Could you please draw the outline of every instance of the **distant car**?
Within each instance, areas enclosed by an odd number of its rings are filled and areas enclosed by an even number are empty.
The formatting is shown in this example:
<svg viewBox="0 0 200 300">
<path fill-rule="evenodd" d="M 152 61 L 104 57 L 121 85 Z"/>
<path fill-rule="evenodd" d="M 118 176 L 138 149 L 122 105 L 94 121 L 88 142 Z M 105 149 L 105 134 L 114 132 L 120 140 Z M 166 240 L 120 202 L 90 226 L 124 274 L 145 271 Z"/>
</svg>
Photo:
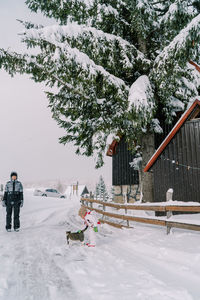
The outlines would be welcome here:
<svg viewBox="0 0 200 300">
<path fill-rule="evenodd" d="M 49 197 L 64 198 L 65 198 L 65 195 L 62 194 L 55 189 L 46 189 L 45 192 L 45 194 Z"/>
<path fill-rule="evenodd" d="M 53 197 L 58 198 L 66 198 L 65 195 L 62 194 L 55 189 L 45 189 L 45 191 L 42 191 L 37 189 L 37 190 L 34 191 L 34 195 L 37 196 Z"/>
<path fill-rule="evenodd" d="M 44 192 L 40 190 L 36 189 L 33 194 L 35 196 L 46 196 L 47 198 L 47 194 Z"/>
</svg>

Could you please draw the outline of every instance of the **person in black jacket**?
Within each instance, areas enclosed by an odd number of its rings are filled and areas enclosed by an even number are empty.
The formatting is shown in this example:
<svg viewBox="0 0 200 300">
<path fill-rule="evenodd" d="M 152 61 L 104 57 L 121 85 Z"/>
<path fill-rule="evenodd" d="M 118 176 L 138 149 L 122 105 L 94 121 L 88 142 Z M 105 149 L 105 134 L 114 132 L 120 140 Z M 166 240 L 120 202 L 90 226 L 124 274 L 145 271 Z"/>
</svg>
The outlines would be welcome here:
<svg viewBox="0 0 200 300">
<path fill-rule="evenodd" d="M 18 176 L 16 172 L 12 172 L 10 176 L 11 176 L 11 180 L 7 182 L 6 187 L 5 185 L 5 190 L 3 198 L 2 205 L 7 208 L 6 209 L 7 214 L 6 217 L 6 229 L 9 233 L 10 232 L 12 227 L 12 213 L 14 210 L 14 229 L 15 231 L 19 231 L 20 225 L 20 209 L 23 205 L 23 187 L 20 181 L 16 180 Z"/>
</svg>

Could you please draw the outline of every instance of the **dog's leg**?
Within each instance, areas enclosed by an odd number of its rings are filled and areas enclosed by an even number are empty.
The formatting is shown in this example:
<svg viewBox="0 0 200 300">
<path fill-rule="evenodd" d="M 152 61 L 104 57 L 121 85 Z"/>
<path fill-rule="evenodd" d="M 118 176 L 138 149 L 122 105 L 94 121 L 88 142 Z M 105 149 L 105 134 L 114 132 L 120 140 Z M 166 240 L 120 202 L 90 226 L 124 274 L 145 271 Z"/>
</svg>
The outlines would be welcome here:
<svg viewBox="0 0 200 300">
<path fill-rule="evenodd" d="M 67 236 L 67 243 L 69 246 L 69 236 Z"/>
</svg>

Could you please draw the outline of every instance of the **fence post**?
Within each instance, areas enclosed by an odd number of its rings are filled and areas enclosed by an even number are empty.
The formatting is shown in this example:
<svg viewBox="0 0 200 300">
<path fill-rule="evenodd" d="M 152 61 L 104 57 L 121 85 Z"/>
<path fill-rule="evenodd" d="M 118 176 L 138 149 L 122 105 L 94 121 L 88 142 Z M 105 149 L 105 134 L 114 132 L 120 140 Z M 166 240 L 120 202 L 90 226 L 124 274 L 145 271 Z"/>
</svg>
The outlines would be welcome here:
<svg viewBox="0 0 200 300">
<path fill-rule="evenodd" d="M 171 187 L 166 193 L 166 202 L 174 200 L 173 199 L 173 190 Z M 167 211 L 167 219 L 169 219 L 172 215 L 172 211 Z M 171 228 L 171 226 L 167 225 L 167 234 L 170 234 Z"/>
<path fill-rule="evenodd" d="M 81 204 L 84 205 L 84 201 L 82 197 L 81 200 Z"/>
<path fill-rule="evenodd" d="M 103 196 L 103 200 L 101 197 L 101 201 L 103 202 L 103 210 L 105 213 L 106 209 L 106 208 L 104 204 L 105 196 L 104 194 Z M 102 217 L 103 221 L 105 219 L 105 215 L 103 213 Z"/>
<path fill-rule="evenodd" d="M 93 208 L 93 202 L 90 202 L 90 207 Z"/>
<path fill-rule="evenodd" d="M 123 195 L 124 200 L 124 204 L 127 205 L 127 195 L 125 192 Z M 125 215 L 127 215 L 127 207 L 125 207 Z M 127 224 L 128 228 L 129 226 L 129 220 L 126 220 Z"/>
</svg>

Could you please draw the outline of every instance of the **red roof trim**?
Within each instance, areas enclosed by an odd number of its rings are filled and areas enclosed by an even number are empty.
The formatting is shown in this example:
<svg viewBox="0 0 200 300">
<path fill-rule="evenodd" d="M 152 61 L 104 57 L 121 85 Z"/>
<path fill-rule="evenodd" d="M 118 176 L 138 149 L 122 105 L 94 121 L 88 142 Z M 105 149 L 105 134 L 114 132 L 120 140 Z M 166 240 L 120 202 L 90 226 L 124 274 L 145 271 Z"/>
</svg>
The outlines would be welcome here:
<svg viewBox="0 0 200 300">
<path fill-rule="evenodd" d="M 108 149 L 106 155 L 112 157 L 113 155 L 114 153 L 115 155 L 116 149 L 117 144 L 118 146 L 118 141 L 116 140 L 112 140 L 114 141 L 110 144 Z"/>
<path fill-rule="evenodd" d="M 157 159 L 161 154 L 166 147 L 175 135 L 177 132 L 185 122 L 186 121 L 188 117 L 197 105 L 200 106 L 200 102 L 199 100 L 195 100 L 193 104 L 190 107 L 182 116 L 178 122 L 176 124 L 168 135 L 160 146 L 149 161 L 144 169 L 144 172 L 146 172 L 150 169 Z"/>
<path fill-rule="evenodd" d="M 200 72 L 200 68 L 197 64 L 192 61 L 189 61 L 189 63 L 195 67 L 198 72 Z"/>
</svg>

